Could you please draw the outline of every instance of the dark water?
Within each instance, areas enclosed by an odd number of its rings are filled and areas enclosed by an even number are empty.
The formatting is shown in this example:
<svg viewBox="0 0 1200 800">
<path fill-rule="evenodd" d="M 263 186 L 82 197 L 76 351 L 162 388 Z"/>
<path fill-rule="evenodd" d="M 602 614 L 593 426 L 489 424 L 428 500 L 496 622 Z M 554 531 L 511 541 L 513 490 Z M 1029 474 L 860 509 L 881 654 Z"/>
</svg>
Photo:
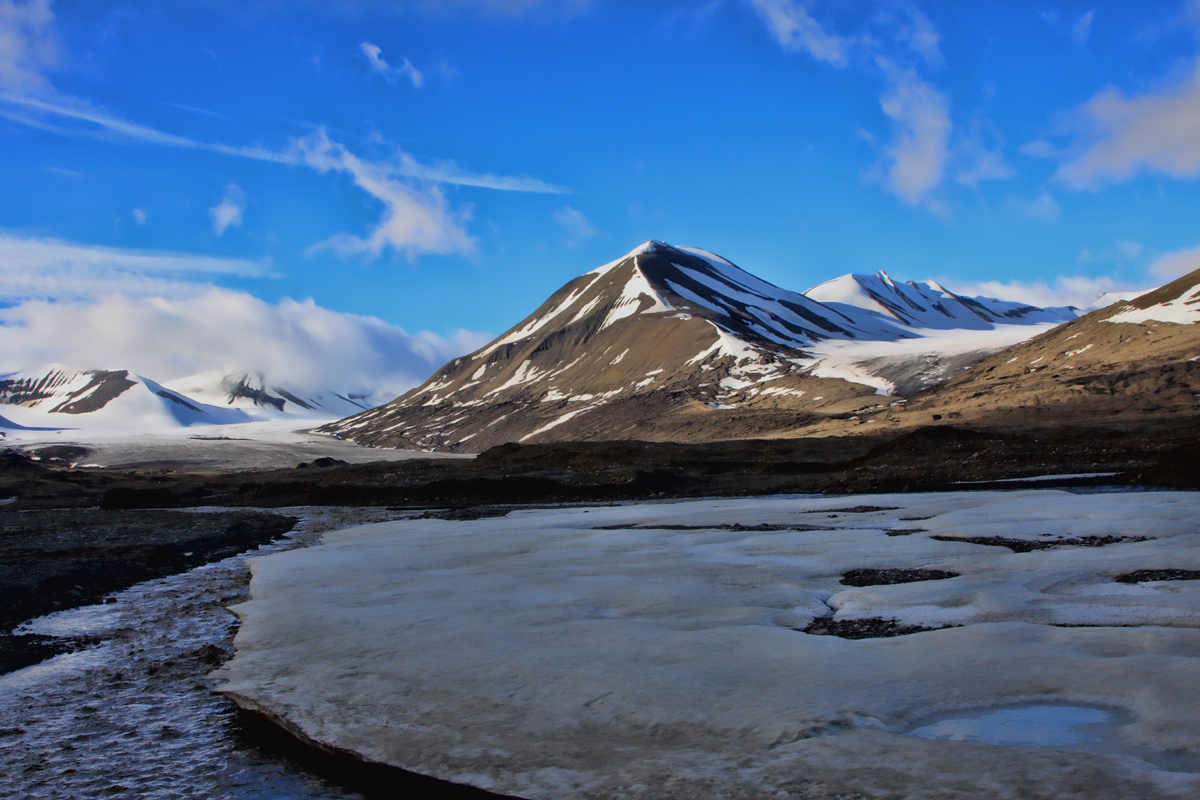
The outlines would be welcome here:
<svg viewBox="0 0 1200 800">
<path fill-rule="evenodd" d="M 45 798 L 122 797 L 344 800 L 363 796 L 341 781 L 319 776 L 303 763 L 265 746 L 240 718 L 232 703 L 212 693 L 206 675 L 218 664 L 221 649 L 230 653 L 237 620 L 224 608 L 247 598 L 248 570 L 242 557 L 234 557 L 181 574 L 141 584 L 114 596 L 117 602 L 62 612 L 35 620 L 27 629 L 49 635 L 89 635 L 104 640 L 100 645 L 0 677 L 0 797 Z M 322 531 L 402 516 L 375 509 L 291 509 L 303 521 L 288 538 L 249 554 L 272 552 L 315 543 Z"/>
</svg>

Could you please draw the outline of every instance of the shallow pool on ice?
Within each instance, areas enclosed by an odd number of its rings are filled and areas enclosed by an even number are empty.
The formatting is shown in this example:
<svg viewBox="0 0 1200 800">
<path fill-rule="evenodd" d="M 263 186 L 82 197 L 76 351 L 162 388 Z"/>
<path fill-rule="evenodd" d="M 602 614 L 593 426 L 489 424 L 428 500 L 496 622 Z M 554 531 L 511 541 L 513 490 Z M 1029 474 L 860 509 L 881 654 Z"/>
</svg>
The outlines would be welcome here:
<svg viewBox="0 0 1200 800">
<path fill-rule="evenodd" d="M 1168 771 L 1192 773 L 1200 772 L 1200 758 L 1183 751 L 1161 751 L 1135 746 L 1122 733 L 1122 728 L 1132 722 L 1130 715 L 1120 710 L 1068 704 L 1041 704 L 954 712 L 938 715 L 911 731 L 906 735 L 941 741 L 986 743 L 995 745 L 1060 748 L 1136 758 Z"/>
<path fill-rule="evenodd" d="M 991 709 L 974 712 L 954 712 L 912 730 L 908 735 L 937 740 L 981 742 L 1002 745 L 1022 745 L 1042 747 L 1066 747 L 1078 749 L 1094 749 L 1115 737 L 1116 728 L 1114 712 L 1098 708 L 1069 705 L 1035 705 L 1013 708 Z"/>
</svg>

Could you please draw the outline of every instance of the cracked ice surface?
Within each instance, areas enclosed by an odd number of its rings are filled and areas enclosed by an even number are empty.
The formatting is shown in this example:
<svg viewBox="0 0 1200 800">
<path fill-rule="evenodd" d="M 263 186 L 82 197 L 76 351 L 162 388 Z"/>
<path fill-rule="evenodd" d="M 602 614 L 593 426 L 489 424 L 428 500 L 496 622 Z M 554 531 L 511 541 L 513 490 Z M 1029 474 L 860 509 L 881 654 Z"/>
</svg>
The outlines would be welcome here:
<svg viewBox="0 0 1200 800">
<path fill-rule="evenodd" d="M 280 719 L 317 741 L 411 770 L 527 798 L 697 797 L 1044 798 L 1196 797 L 1200 775 L 1161 769 L 1137 754 L 1167 753 L 1160 763 L 1195 764 L 1200 753 L 1200 581 L 1121 584 L 1112 578 L 1136 569 L 1200 569 L 1200 493 L 1073 494 L 1055 489 L 857 497 L 713 500 L 514 512 L 507 517 L 469 521 L 422 520 L 371 525 L 327 534 L 322 546 L 255 559 L 251 601 L 235 609 L 243 619 L 235 659 L 220 672 L 230 697 Z M 903 736 L 932 715 L 1025 703 L 1102 707 L 1120 712 L 1127 751 L 1099 753 Z M 839 619 L 882 618 L 925 627 L 958 626 L 890 638 L 849 640 L 794 631 L 831 612 Z M 1154 537 L 1096 547 L 1067 546 L 1021 553 L 1002 547 L 931 539 L 935 536 L 1054 540 L 1095 536 Z M 850 569 L 939 569 L 961 574 L 951 579 L 855 588 L 838 582 Z M 763 524 L 800 530 L 744 529 Z"/>
</svg>

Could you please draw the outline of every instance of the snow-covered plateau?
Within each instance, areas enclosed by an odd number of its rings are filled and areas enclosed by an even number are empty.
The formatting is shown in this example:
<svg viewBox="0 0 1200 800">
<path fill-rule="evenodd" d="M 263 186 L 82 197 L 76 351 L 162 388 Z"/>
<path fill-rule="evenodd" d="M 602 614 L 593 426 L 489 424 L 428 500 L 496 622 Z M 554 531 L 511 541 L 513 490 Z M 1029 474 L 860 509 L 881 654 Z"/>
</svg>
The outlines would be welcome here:
<svg viewBox="0 0 1200 800">
<path fill-rule="evenodd" d="M 712 500 L 517 511 L 503 517 L 470 521 L 412 520 L 330 532 L 320 546 L 253 559 L 252 600 L 233 609 L 242 620 L 235 658 L 217 673 L 226 695 L 316 742 L 409 770 L 524 798 L 1179 798 L 1200 796 L 1200 581 L 1199 493 L 1157 492 L 1086 494 L 1033 489 L 1022 491 Z M 1079 735 L 1025 740 L 1014 721 L 1052 717 Z M 971 718 L 1010 727 L 1003 737 L 964 736 Z M 1079 733 L 1107 719 L 1107 734 Z"/>
</svg>

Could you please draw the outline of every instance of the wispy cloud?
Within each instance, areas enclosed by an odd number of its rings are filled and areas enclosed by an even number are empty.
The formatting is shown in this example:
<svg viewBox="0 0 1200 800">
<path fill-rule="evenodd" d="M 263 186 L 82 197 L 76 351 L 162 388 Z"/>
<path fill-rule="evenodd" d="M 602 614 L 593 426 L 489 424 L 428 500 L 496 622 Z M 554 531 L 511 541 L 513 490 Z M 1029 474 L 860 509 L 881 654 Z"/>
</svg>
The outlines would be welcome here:
<svg viewBox="0 0 1200 800">
<path fill-rule="evenodd" d="M 396 179 L 378 165 L 358 158 L 342 144 L 332 141 L 322 129 L 302 138 L 293 140 L 291 151 L 296 160 L 324 174 L 332 171 L 348 174 L 357 186 L 381 202 L 385 209 L 382 218 L 370 235 L 364 238 L 343 232 L 317 247 L 346 255 L 365 254 L 376 258 L 387 246 L 403 252 L 411 259 L 420 253 L 469 254 L 475 251 L 476 243 L 465 228 L 471 217 L 470 206 L 451 209 L 445 195 L 437 185 L 415 185 Z"/>
<path fill-rule="evenodd" d="M 468 204 L 452 209 L 440 184 L 458 185 L 519 192 L 566 193 L 570 190 L 532 178 L 471 172 L 450 161 L 423 163 L 394 145 L 390 156 L 373 160 L 353 154 L 346 145 L 331 140 L 323 128 L 312 134 L 291 140 L 286 148 L 278 151 L 260 147 L 206 143 L 132 123 L 78 101 L 55 102 L 0 92 L 0 116 L 62 134 L 113 137 L 119 140 L 219 153 L 223 155 L 315 169 L 322 174 L 334 171 L 352 175 L 355 185 L 384 204 L 384 217 L 365 239 L 345 232 L 315 247 L 347 255 L 362 253 L 376 258 L 386 247 L 396 248 L 411 259 L 421 254 L 475 253 L 475 241 L 465 229 L 473 214 Z M 223 201 L 210 210 L 216 235 L 221 236 L 229 227 L 240 224 L 245 198 L 230 191 Z M 40 116 L 30 117 L 12 112 L 13 108 L 28 109 Z M 62 119 L 74 127 L 50 124 L 46 119 Z"/>
<path fill-rule="evenodd" d="M 377 318 L 334 312 L 309 300 L 269 303 L 242 292 L 207 285 L 181 296 L 134 296 L 110 293 L 93 299 L 58 301 L 31 300 L 0 310 L 0 372 L 56 362 L 80 368 L 127 369 L 159 381 L 169 381 L 198 373 L 262 373 L 268 382 L 301 391 L 374 391 L 380 399 L 390 399 L 420 382 L 445 361 L 481 347 L 491 335 L 460 329 L 443 337 L 424 330 L 413 334 Z"/>
<path fill-rule="evenodd" d="M 563 208 L 551 212 L 552 219 L 564 229 L 571 240 L 581 240 L 597 236 L 600 232 L 594 225 L 590 223 L 582 212 L 570 206 L 564 206 Z"/>
<path fill-rule="evenodd" d="M 407 3 L 390 0 L 351 0 L 351 4 L 368 5 L 401 6 L 406 5 L 415 6 L 429 16 L 443 17 L 469 15 L 487 18 L 515 18 L 536 15 L 545 15 L 555 18 L 568 18 L 587 13 L 596 5 L 595 0 L 411 0 Z"/>
<path fill-rule="evenodd" d="M 1131 96 L 1114 87 L 1102 89 L 1076 112 L 1079 131 L 1072 156 L 1062 163 L 1056 173 L 1057 177 L 1073 188 L 1093 188 L 1108 183 L 1124 181 L 1144 172 L 1159 172 L 1173 177 L 1200 178 L 1200 62 L 1196 62 L 1183 78 L 1170 83 L 1157 91 Z"/>
<path fill-rule="evenodd" d="M 1066 151 L 1043 139 L 1039 139 L 1026 143 L 1018 148 L 1019 152 L 1030 157 L 1052 159 L 1061 157 L 1066 155 Z"/>
<path fill-rule="evenodd" d="M 169 107 L 208 117 L 224 119 L 225 115 L 213 111 L 192 106 L 178 103 L 164 101 L 160 101 L 160 104 Z"/>
<path fill-rule="evenodd" d="M 129 122 L 117 116 L 78 101 L 54 102 L 0 92 L 0 116 L 65 135 L 108 136 L 130 141 L 214 152 L 230 156 L 301 167 L 304 163 L 297 159 L 293 147 L 277 150 L 253 146 L 234 146 L 218 143 L 206 143 Z M 570 189 L 545 182 L 535 178 L 472 172 L 451 161 L 421 162 L 414 156 L 394 147 L 396 153 L 379 163 L 379 168 L 394 177 L 406 177 L 446 184 L 485 188 L 503 191 L 568 194 Z M 12 113 L 12 107 L 28 109 L 46 117 L 86 124 L 81 126 L 65 127 L 46 122 L 41 119 Z"/>
<path fill-rule="evenodd" d="M 1010 196 L 1007 200 L 1007 204 L 1023 216 L 1031 219 L 1049 222 L 1058 220 L 1061 216 L 1061 208 L 1053 196 L 1048 191 L 1044 190 L 1031 200 Z"/>
<path fill-rule="evenodd" d="M 849 51 L 852 46 L 851 41 L 829 31 L 811 15 L 805 6 L 793 0 L 749 0 L 777 42 L 786 50 L 806 52 L 815 59 L 841 67 L 849 64 Z"/>
<path fill-rule="evenodd" d="M 920 55 L 929 65 L 938 66 L 944 62 L 940 47 L 940 36 L 931 20 L 912 3 L 903 3 L 898 5 L 898 14 L 901 18 L 896 37 L 910 49 Z"/>
<path fill-rule="evenodd" d="M 566 189 L 533 178 L 470 172 L 452 161 L 424 162 L 393 145 L 387 158 L 369 158 L 352 153 L 344 144 L 331 141 L 323 129 L 311 136 L 294 139 L 283 149 L 205 142 L 138 124 L 84 100 L 57 93 L 41 73 L 57 56 L 57 35 L 49 0 L 0 0 L 0 118 L 66 136 L 80 136 L 216 153 L 233 157 L 311 168 L 323 173 L 334 171 L 351 174 L 354 184 L 384 204 L 384 216 L 368 237 L 340 234 L 322 245 L 342 254 L 365 253 L 375 257 L 388 247 L 404 252 L 410 259 L 421 253 L 474 253 L 475 242 L 465 229 L 471 217 L 470 205 L 451 208 L 441 184 L 524 192 L 567 193 Z M 245 194 L 231 183 L 223 199 L 209 210 L 217 237 L 240 224 L 245 206 Z M 424 77 L 407 59 L 397 68 L 383 60 L 379 46 L 364 41 L 361 47 L 374 69 L 390 81 L 405 78 L 420 87 Z M 540 4 L 514 1 L 485 4 L 514 13 Z M 174 104 L 188 111 L 207 113 L 200 109 Z"/>
<path fill-rule="evenodd" d="M 1072 27 L 1071 32 L 1071 38 L 1075 44 L 1081 46 L 1087 42 L 1090 36 L 1092 23 L 1094 16 L 1094 8 L 1086 12 L 1080 16 Z"/>
<path fill-rule="evenodd" d="M 403 63 L 397 67 L 389 64 L 381 57 L 381 48 L 373 43 L 363 41 L 360 45 L 361 50 L 366 56 L 374 73 L 380 74 L 389 83 L 394 85 L 398 79 L 403 78 L 410 80 L 414 88 L 420 88 L 424 83 L 424 78 L 421 72 L 415 68 L 407 58 L 403 58 Z"/>
<path fill-rule="evenodd" d="M 229 227 L 239 227 L 242 223 L 242 217 L 247 198 L 245 192 L 235 184 L 231 183 L 225 187 L 225 195 L 218 204 L 210 208 L 209 212 L 212 219 L 214 232 L 217 237 L 221 237 Z"/>
<path fill-rule="evenodd" d="M 806 53 L 814 59 L 839 68 L 853 67 L 871 72 L 882 79 L 881 109 L 891 125 L 892 139 L 880 148 L 881 162 L 866 172 L 908 203 L 935 206 L 930 197 L 942 182 L 952 153 L 951 140 L 954 128 L 950 113 L 950 98 L 919 73 L 918 68 L 936 68 L 943 63 L 939 35 L 932 21 L 911 2 L 900 1 L 882 4 L 857 32 L 841 34 L 823 22 L 811 11 L 814 4 L 800 0 L 747 0 L 763 21 L 772 37 L 784 50 Z M 975 173 L 963 173 L 966 182 L 984 180 L 999 173 L 992 164 L 981 164 Z M 859 131 L 867 141 L 874 146 L 875 136 Z"/>
<path fill-rule="evenodd" d="M 148 216 L 146 210 L 142 208 L 135 208 L 132 213 L 132 216 L 136 224 L 140 226 L 145 224 Z"/>
<path fill-rule="evenodd" d="M 0 0 L 0 87 L 7 91 L 28 92 L 45 90 L 50 85 L 43 73 L 58 63 L 61 55 L 61 45 L 51 8 L 52 0 Z"/>
<path fill-rule="evenodd" d="M 215 276 L 265 277 L 272 273 L 270 262 L 220 258 L 173 252 L 120 249 L 71 243 L 49 238 L 26 237 L 10 233 L 0 233 L 0 302 L 14 302 L 34 298 L 90 298 L 113 291 L 137 294 L 155 293 L 170 296 L 193 291 L 195 287 Z"/>
</svg>

